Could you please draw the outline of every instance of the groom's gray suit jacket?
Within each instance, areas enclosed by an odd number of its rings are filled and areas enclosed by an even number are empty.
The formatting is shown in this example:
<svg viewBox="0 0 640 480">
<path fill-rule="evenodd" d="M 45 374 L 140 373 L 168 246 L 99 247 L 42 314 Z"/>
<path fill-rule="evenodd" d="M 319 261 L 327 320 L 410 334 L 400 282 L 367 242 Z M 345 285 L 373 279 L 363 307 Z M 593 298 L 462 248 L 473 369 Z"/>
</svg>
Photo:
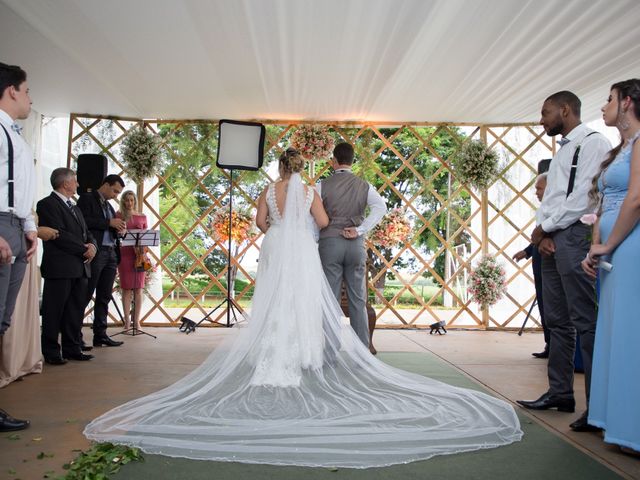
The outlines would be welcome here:
<svg viewBox="0 0 640 480">
<path fill-rule="evenodd" d="M 357 177 L 347 170 L 336 172 L 330 177 L 321 182 L 321 197 L 330 221 L 329 225 L 320 231 L 319 250 L 324 271 L 336 298 L 340 302 L 342 282 L 346 284 L 349 306 L 350 322 L 357 335 L 365 345 L 369 346 L 369 332 L 366 311 L 366 254 L 363 236 L 353 239 L 346 239 L 340 234 L 344 228 L 358 226 L 364 221 L 369 186 L 367 182 Z"/>
<path fill-rule="evenodd" d="M 341 231 L 347 227 L 359 226 L 364 219 L 365 210 L 367 205 L 367 195 L 369 187 L 368 183 L 348 171 L 340 171 L 335 173 L 330 177 L 322 181 L 322 187 L 321 194 L 324 207 L 330 219 L 329 225 L 320 231 L 320 239 L 332 237 L 341 237 Z"/>
</svg>

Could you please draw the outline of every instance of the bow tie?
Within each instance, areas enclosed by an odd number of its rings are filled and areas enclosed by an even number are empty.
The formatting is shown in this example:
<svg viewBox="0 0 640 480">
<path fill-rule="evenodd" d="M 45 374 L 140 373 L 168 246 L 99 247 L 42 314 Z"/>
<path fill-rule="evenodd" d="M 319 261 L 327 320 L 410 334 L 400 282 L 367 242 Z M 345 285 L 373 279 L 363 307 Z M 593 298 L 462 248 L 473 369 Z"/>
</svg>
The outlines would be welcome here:
<svg viewBox="0 0 640 480">
<path fill-rule="evenodd" d="M 562 139 L 558 141 L 558 143 L 560 146 L 561 147 L 570 142 L 570 140 L 566 138 L 562 138 Z"/>
<path fill-rule="evenodd" d="M 11 129 L 19 135 L 21 135 L 23 128 L 16 123 L 14 123 L 11 125 Z"/>
</svg>

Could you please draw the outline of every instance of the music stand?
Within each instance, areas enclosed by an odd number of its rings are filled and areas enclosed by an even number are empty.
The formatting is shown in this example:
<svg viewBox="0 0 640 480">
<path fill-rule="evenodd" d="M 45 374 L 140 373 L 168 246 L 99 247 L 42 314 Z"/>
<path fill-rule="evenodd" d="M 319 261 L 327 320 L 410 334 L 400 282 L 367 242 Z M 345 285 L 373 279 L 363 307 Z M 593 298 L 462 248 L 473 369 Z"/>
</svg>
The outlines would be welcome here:
<svg viewBox="0 0 640 480">
<path fill-rule="evenodd" d="M 160 233 L 159 230 L 132 229 L 127 231 L 121 242 L 121 246 L 140 247 L 159 246 Z M 132 321 L 133 326 L 114 335 L 124 334 L 133 336 L 140 335 L 146 335 L 155 339 L 157 337 L 140 329 L 136 328 L 136 322 Z M 132 305 L 133 315 L 135 315 L 135 306 L 136 308 L 135 294 L 132 294 Z"/>
</svg>

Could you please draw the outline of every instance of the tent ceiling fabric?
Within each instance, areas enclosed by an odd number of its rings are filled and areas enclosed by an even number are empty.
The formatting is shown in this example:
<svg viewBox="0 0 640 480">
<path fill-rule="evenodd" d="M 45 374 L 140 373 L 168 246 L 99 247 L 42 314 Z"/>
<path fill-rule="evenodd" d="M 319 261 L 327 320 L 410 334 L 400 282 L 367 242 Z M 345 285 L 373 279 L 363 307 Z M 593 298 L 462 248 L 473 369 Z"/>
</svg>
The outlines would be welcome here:
<svg viewBox="0 0 640 480">
<path fill-rule="evenodd" d="M 0 61 L 21 65 L 27 70 L 35 109 L 47 115 L 65 115 L 71 112 L 150 118 L 191 119 L 221 118 L 353 121 L 360 122 L 441 122 L 508 123 L 537 121 L 542 100 L 554 91 L 570 89 L 582 97 L 584 120 L 596 119 L 612 82 L 640 76 L 640 1 L 634 0 L 229 0 L 0 0 Z"/>
</svg>

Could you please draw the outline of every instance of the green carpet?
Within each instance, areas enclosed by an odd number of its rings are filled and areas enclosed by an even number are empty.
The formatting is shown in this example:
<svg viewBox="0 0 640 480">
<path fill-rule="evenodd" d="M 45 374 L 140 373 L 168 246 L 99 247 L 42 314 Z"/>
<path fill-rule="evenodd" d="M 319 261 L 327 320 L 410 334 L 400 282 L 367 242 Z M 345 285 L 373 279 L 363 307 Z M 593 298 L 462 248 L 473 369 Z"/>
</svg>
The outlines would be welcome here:
<svg viewBox="0 0 640 480">
<path fill-rule="evenodd" d="M 194 480 L 214 479 L 219 480 L 271 479 L 280 480 L 351 479 L 355 480 L 402 479 L 459 479 L 524 480 L 528 479 L 543 480 L 560 478 L 564 479 L 601 480 L 622 478 L 571 445 L 524 416 L 520 416 L 524 436 L 522 441 L 500 448 L 450 455 L 434 457 L 428 460 L 382 468 L 333 470 L 324 468 L 290 467 L 187 460 L 154 455 L 145 455 L 145 461 L 125 465 L 113 479 Z M 434 356 L 424 353 L 386 353 L 378 355 L 380 359 L 394 366 L 431 377 L 452 385 L 482 390 L 480 386 Z"/>
</svg>

